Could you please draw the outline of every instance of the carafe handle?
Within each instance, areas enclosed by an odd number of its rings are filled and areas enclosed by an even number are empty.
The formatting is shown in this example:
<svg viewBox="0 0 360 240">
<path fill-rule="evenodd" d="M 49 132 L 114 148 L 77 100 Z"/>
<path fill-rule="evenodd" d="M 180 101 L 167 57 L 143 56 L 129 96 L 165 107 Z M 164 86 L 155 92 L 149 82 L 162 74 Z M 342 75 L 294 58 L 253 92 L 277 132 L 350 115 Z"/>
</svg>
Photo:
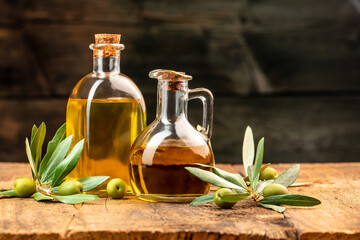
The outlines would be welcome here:
<svg viewBox="0 0 360 240">
<path fill-rule="evenodd" d="M 212 135 L 213 119 L 213 107 L 214 99 L 212 94 L 211 91 L 205 88 L 196 88 L 194 89 L 188 90 L 188 99 L 190 100 L 195 99 L 199 99 L 202 101 L 203 105 L 203 124 L 202 122 L 203 131 L 200 131 L 209 139 L 210 139 Z"/>
</svg>

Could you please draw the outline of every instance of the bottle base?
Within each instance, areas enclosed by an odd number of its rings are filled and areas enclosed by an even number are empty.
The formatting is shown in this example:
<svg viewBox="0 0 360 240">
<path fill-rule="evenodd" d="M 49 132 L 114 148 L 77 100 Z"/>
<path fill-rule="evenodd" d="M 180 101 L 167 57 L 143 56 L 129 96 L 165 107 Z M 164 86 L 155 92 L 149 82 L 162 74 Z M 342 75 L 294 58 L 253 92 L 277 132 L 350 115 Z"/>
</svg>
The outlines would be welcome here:
<svg viewBox="0 0 360 240">
<path fill-rule="evenodd" d="M 139 194 L 135 196 L 141 200 L 151 202 L 159 202 L 178 203 L 188 203 L 192 201 L 196 198 L 202 196 L 202 194 L 192 194 L 174 195 L 154 194 Z"/>
</svg>

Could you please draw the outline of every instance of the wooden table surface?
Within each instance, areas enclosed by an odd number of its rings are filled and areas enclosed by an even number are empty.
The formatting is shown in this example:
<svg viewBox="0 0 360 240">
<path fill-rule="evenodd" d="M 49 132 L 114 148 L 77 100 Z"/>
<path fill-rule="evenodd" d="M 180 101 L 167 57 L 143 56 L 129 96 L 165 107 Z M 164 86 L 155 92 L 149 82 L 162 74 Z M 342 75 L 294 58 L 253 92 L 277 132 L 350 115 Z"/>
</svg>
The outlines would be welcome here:
<svg viewBox="0 0 360 240">
<path fill-rule="evenodd" d="M 214 203 L 191 207 L 185 204 L 151 203 L 141 201 L 133 197 L 127 197 L 121 200 L 105 198 L 83 204 L 69 205 L 56 202 L 37 202 L 30 198 L 22 198 L 0 197 L 0 239 L 104 239 L 170 239 L 360 239 L 360 163 L 331 163 L 327 164 L 302 164 L 300 175 L 297 182 L 313 182 L 311 186 L 294 187 L 290 188 L 290 193 L 298 193 L 312 196 L 321 200 L 323 204 L 310 208 L 290 207 L 282 214 L 258 207 L 251 201 L 244 201 L 237 204 L 233 209 L 227 210 L 220 209 Z M 11 188 L 13 183 L 16 178 L 30 175 L 28 164 L 10 163 L 0 163 L 0 188 Z M 242 172 L 242 165 L 226 165 L 218 164 L 217 167 L 235 172 Z M 292 165 L 286 164 L 273 164 L 280 173 Z"/>
</svg>

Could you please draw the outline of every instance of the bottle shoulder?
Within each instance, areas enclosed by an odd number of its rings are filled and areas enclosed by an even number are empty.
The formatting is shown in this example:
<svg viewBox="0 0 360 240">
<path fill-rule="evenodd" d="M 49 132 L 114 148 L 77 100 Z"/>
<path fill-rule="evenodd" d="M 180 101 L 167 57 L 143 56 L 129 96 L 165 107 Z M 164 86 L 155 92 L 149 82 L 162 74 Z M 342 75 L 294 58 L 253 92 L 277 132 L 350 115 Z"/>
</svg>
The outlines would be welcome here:
<svg viewBox="0 0 360 240">
<path fill-rule="evenodd" d="M 203 146 L 208 147 L 208 140 L 203 134 L 199 132 L 190 124 L 186 118 L 182 118 L 184 119 L 179 119 L 173 123 L 167 123 L 157 119 L 150 124 L 138 137 L 135 142 L 135 145 L 146 147 L 169 147 L 167 146 L 175 147 L 173 146 L 182 147 L 194 147 Z"/>
<path fill-rule="evenodd" d="M 90 95 L 90 97 L 94 99 L 124 98 L 131 99 L 137 99 L 143 101 L 143 97 L 140 90 L 132 80 L 127 76 L 123 74 L 99 73 L 93 73 L 88 74 L 81 79 L 76 85 L 73 89 L 70 95 L 70 98 L 79 99 L 88 99 Z"/>
</svg>

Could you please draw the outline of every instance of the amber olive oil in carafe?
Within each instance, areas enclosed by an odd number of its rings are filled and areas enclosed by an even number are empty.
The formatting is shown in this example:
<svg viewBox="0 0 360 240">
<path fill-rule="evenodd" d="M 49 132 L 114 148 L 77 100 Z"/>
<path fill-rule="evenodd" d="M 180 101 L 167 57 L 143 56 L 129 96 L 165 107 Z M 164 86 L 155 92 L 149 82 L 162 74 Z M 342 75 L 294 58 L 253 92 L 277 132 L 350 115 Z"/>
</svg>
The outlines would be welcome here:
<svg viewBox="0 0 360 240">
<path fill-rule="evenodd" d="M 130 174 L 132 179 L 131 183 L 135 194 L 149 194 L 148 198 L 151 198 L 151 194 L 155 197 L 168 196 L 172 195 L 180 197 L 193 196 L 199 196 L 208 192 L 210 185 L 202 181 L 198 178 L 188 172 L 184 167 L 193 166 L 199 167 L 193 163 L 200 163 L 209 165 L 213 164 L 212 157 L 213 159 L 212 153 L 207 145 L 190 147 L 188 146 L 172 146 L 148 147 L 145 149 L 144 147 L 135 145 L 132 152 L 132 156 L 130 160 L 130 164 L 132 171 Z"/>
<path fill-rule="evenodd" d="M 93 58 L 93 72 L 81 79 L 74 88 L 68 100 L 66 116 L 66 132 L 67 136 L 73 135 L 73 145 L 84 138 L 84 148 L 77 165 L 73 171 L 69 174 L 68 178 L 79 179 L 94 176 L 109 176 L 110 178 L 121 178 L 130 186 L 129 167 L 129 154 L 131 146 L 136 138 L 146 125 L 146 116 L 145 103 L 141 93 L 135 84 L 131 79 L 120 72 L 120 51 L 124 49 L 124 45 L 120 43 L 120 35 L 116 34 L 95 34 L 95 44 L 91 44 L 90 47 L 94 51 Z M 90 192 L 102 196 L 106 194 L 106 182 Z M 128 192 L 132 192 L 129 186 Z"/>
</svg>

